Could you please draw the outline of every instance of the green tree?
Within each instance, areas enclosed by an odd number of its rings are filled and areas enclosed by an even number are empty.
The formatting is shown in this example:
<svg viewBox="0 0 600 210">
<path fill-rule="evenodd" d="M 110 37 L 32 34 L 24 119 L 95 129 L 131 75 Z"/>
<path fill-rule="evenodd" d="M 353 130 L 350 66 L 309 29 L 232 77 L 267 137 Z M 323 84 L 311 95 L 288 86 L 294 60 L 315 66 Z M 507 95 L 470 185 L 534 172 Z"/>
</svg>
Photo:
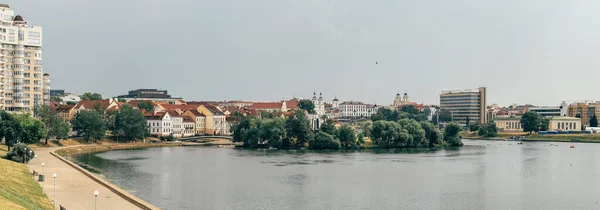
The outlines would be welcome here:
<svg viewBox="0 0 600 210">
<path fill-rule="evenodd" d="M 363 121 L 365 122 L 359 122 L 357 127 L 358 127 L 360 134 L 362 134 L 363 137 L 370 137 L 371 135 L 372 128 L 373 122 L 367 121 Z"/>
<path fill-rule="evenodd" d="M 69 105 L 75 105 L 78 103 L 71 101 L 67 101 L 66 104 Z"/>
<path fill-rule="evenodd" d="M 400 136 L 400 127 L 398 123 L 389 121 L 377 121 L 373 123 L 373 125 L 371 134 L 371 138 L 374 144 L 380 146 L 389 148 L 397 145 L 397 142 Z"/>
<path fill-rule="evenodd" d="M 298 110 L 291 116 L 287 118 L 285 123 L 286 125 L 286 132 L 288 137 L 296 140 L 296 146 L 300 147 L 304 146 L 312 136 L 311 135 L 310 123 L 307 118 L 303 110 Z"/>
<path fill-rule="evenodd" d="M 328 119 L 321 125 L 320 129 L 321 131 L 331 135 L 335 135 L 336 133 L 336 129 L 334 123 L 332 119 Z"/>
<path fill-rule="evenodd" d="M 375 113 L 377 114 L 373 114 L 371 117 L 371 121 L 374 121 L 372 122 L 383 120 L 387 120 L 387 118 L 381 113 Z"/>
<path fill-rule="evenodd" d="M 260 111 L 260 115 L 262 119 L 273 119 L 274 117 L 273 113 L 266 111 L 262 110 L 264 111 Z"/>
<path fill-rule="evenodd" d="M 480 125 L 476 123 L 471 123 L 473 124 L 469 124 L 469 126 L 467 126 L 469 130 L 469 131 L 474 132 L 478 131 L 479 130 L 481 126 Z"/>
<path fill-rule="evenodd" d="M 259 131 L 260 122 L 257 118 L 251 117 L 246 117 L 236 126 L 233 135 L 233 142 L 243 142 L 245 147 L 254 147 L 261 143 L 260 140 L 260 129 Z"/>
<path fill-rule="evenodd" d="M 365 144 L 365 142 L 362 132 L 360 135 L 359 133 L 357 140 L 356 145 L 360 146 Z"/>
<path fill-rule="evenodd" d="M 333 136 L 323 132 L 318 132 L 309 142 L 309 148 L 312 149 L 325 149 L 332 150 L 339 149 L 340 147 L 340 142 L 336 140 L 335 140 Z"/>
<path fill-rule="evenodd" d="M 521 117 L 520 122 L 524 132 L 526 132 L 530 133 L 539 131 L 540 126 L 540 118 L 538 114 L 536 112 L 528 111 Z"/>
<path fill-rule="evenodd" d="M 129 105 L 126 104 L 121 107 L 120 111 L 116 114 L 115 119 L 114 127 L 113 131 L 117 131 L 112 134 L 118 137 L 120 136 L 125 138 L 127 140 L 142 139 L 146 137 L 148 133 L 148 125 L 146 119 L 140 111 L 134 109 Z"/>
<path fill-rule="evenodd" d="M 354 131 L 351 127 L 347 125 L 344 125 L 340 127 L 338 134 L 338 138 L 343 148 L 349 148 L 354 147 L 354 146 L 356 142 L 356 137 Z"/>
<path fill-rule="evenodd" d="M 281 118 L 275 118 L 273 119 L 265 119 L 260 122 L 259 137 L 260 141 L 268 143 L 271 146 L 277 148 L 284 148 L 283 141 L 284 136 L 285 138 L 285 121 Z"/>
<path fill-rule="evenodd" d="M 406 106 L 402 106 L 401 111 L 407 113 L 411 115 L 414 115 L 419 113 L 418 109 L 417 109 L 412 105 L 404 105 Z"/>
<path fill-rule="evenodd" d="M 469 128 L 470 126 L 470 119 L 467 115 L 466 120 L 466 127 Z"/>
<path fill-rule="evenodd" d="M 446 110 L 440 110 L 439 113 L 439 122 L 451 122 L 453 121 L 452 117 L 452 113 L 450 111 Z"/>
<path fill-rule="evenodd" d="M 313 114 L 315 113 L 315 106 L 313 102 L 310 100 L 304 99 L 299 101 L 298 106 L 300 109 L 305 110 L 310 113 Z"/>
<path fill-rule="evenodd" d="M 0 139 L 4 138 L 4 139 L 9 151 L 17 142 L 20 137 L 20 135 L 22 132 L 22 127 L 20 126 L 20 122 L 16 119 L 14 115 L 2 110 L 0 110 Z"/>
<path fill-rule="evenodd" d="M 589 122 L 591 128 L 592 127 L 598 127 L 598 121 L 596 115 L 594 114 L 591 118 Z"/>
<path fill-rule="evenodd" d="M 50 100 L 52 101 L 61 102 L 63 101 L 60 97 L 56 96 L 52 96 Z"/>
<path fill-rule="evenodd" d="M 438 144 L 441 144 L 442 142 L 441 136 L 439 132 L 432 123 L 428 122 L 422 122 L 424 121 L 420 122 L 422 128 L 425 132 L 425 138 L 427 138 L 429 143 L 428 147 L 432 147 Z"/>
<path fill-rule="evenodd" d="M 397 122 L 399 124 L 401 128 L 401 132 L 406 134 L 407 135 L 402 134 L 407 138 L 401 140 L 400 144 L 407 147 L 413 147 L 411 148 L 417 147 L 428 146 L 429 144 L 427 137 L 426 139 L 426 134 L 420 123 L 415 120 L 407 119 L 403 119 Z"/>
<path fill-rule="evenodd" d="M 77 133 L 83 137 L 87 141 L 91 140 L 96 141 L 102 139 L 106 134 L 107 128 L 106 121 L 102 119 L 102 115 L 96 111 L 92 110 L 82 110 L 77 114 L 73 120 L 72 124 Z"/>
<path fill-rule="evenodd" d="M 459 133 L 461 129 L 461 127 L 459 124 L 455 123 L 450 123 L 445 127 L 443 136 L 445 141 L 449 144 L 453 146 L 462 146 L 463 144 L 459 136 Z"/>
<path fill-rule="evenodd" d="M 122 98 L 118 98 L 118 100 L 117 98 L 118 102 L 122 102 L 123 103 L 127 102 L 127 100 Z"/>
<path fill-rule="evenodd" d="M 489 122 L 485 124 L 479 128 L 478 133 L 479 136 L 488 138 L 497 136 L 497 128 L 494 122 Z"/>
<path fill-rule="evenodd" d="M 93 93 L 87 92 L 80 96 L 81 101 L 82 100 L 102 100 L 102 98 L 101 94 L 97 93 Z"/>
<path fill-rule="evenodd" d="M 48 139 L 52 137 L 59 139 L 66 139 L 71 128 L 70 124 L 58 116 L 58 113 L 54 110 L 53 110 L 48 106 L 44 105 L 36 109 L 36 114 L 39 118 L 44 124 L 48 135 L 45 139 L 45 145 L 49 144 L 48 143 Z"/>
<path fill-rule="evenodd" d="M 549 129 L 550 120 L 549 119 L 545 117 L 541 117 L 540 122 L 539 131 L 548 131 Z"/>
<path fill-rule="evenodd" d="M 26 163 L 28 162 L 35 157 L 35 152 L 30 149 L 27 145 L 27 144 L 22 143 L 18 143 L 13 147 L 11 151 L 7 153 L 6 158 L 7 159 L 17 162 L 22 163 Z"/>
<path fill-rule="evenodd" d="M 18 120 L 21 127 L 21 134 L 18 134 L 22 142 L 28 144 L 36 144 L 40 142 L 40 140 L 47 137 L 47 131 L 43 122 L 39 120 L 33 118 L 28 115 L 17 115 L 16 118 Z"/>
<path fill-rule="evenodd" d="M 145 110 L 149 112 L 153 112 L 154 110 L 154 106 L 151 102 L 147 101 L 142 101 L 137 104 L 137 108 L 139 108 L 141 110 Z"/>
</svg>

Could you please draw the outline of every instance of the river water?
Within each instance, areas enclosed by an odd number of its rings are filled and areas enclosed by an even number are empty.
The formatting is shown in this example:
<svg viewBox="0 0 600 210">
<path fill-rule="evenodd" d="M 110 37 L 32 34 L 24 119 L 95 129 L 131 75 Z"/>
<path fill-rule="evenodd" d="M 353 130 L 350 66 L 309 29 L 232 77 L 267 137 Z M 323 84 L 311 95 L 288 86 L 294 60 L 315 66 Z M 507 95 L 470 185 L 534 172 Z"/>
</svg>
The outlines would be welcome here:
<svg viewBox="0 0 600 210">
<path fill-rule="evenodd" d="M 268 151 L 199 147 L 172 147 L 114 151 L 76 156 L 76 161 L 89 165 L 111 181 L 147 201 L 163 209 L 182 209 L 285 210 L 354 209 L 394 210 L 399 209 L 600 209 L 600 144 L 551 143 L 547 142 L 526 143 L 519 145 L 513 142 L 463 140 L 465 146 L 456 150 L 443 150 L 419 152 L 400 151 L 334 152 L 324 153 L 300 151 Z M 576 148 L 568 147 L 576 144 Z"/>
</svg>

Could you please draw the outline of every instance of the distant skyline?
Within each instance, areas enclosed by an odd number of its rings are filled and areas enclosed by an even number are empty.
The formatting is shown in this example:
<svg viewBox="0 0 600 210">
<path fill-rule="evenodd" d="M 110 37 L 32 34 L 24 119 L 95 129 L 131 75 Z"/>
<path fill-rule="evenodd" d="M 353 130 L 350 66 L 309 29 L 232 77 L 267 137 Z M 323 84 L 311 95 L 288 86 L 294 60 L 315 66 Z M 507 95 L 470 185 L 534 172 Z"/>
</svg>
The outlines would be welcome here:
<svg viewBox="0 0 600 210">
<path fill-rule="evenodd" d="M 396 93 L 408 93 L 412 101 L 429 104 L 438 104 L 440 91 L 445 90 L 488 87 L 488 103 L 511 104 L 559 105 L 563 100 L 600 100 L 600 94 L 595 92 L 600 64 L 600 15 L 600 1 L 586 1 L 499 0 L 491 1 L 407 1 L 385 0 L 378 1 L 338 0 L 279 1 L 183 0 L 160 1 L 154 0 L 10 0 L 6 2 L 28 21 L 44 27 L 44 71 L 52 75 L 52 89 L 63 89 L 68 92 L 97 92 L 106 97 L 121 95 L 132 89 L 145 88 L 167 89 L 171 95 L 190 100 L 250 100 L 263 101 L 297 97 L 310 98 L 314 91 L 323 93 L 328 101 L 336 95 L 341 101 L 354 100 L 385 105 L 391 104 Z"/>
</svg>

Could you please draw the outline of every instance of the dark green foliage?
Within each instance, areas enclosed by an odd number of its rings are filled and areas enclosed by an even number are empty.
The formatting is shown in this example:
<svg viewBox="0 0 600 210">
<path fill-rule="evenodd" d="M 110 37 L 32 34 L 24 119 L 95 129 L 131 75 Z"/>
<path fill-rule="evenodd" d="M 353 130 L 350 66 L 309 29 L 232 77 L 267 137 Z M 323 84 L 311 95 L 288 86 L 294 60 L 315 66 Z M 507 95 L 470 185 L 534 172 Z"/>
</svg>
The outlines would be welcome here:
<svg viewBox="0 0 600 210">
<path fill-rule="evenodd" d="M 266 119 L 272 119 L 274 118 L 274 114 L 270 112 L 266 111 L 261 111 L 260 114 L 261 118 Z"/>
<path fill-rule="evenodd" d="M 28 162 L 35 157 L 35 152 L 30 149 L 26 144 L 22 143 L 15 144 L 11 151 L 7 153 L 6 158 L 7 159 L 17 162 L 22 163 L 26 163 Z"/>
<path fill-rule="evenodd" d="M 127 102 L 126 99 L 120 98 L 116 99 L 119 101 L 117 102 L 122 102 L 123 103 Z"/>
<path fill-rule="evenodd" d="M 43 122 L 45 126 L 47 131 L 47 135 L 45 144 L 47 145 L 48 139 L 53 137 L 57 139 L 66 139 L 71 128 L 71 125 L 63 119 L 59 117 L 57 112 L 51 109 L 49 106 L 44 105 L 36 109 L 36 116 Z"/>
<path fill-rule="evenodd" d="M 420 123 L 415 120 L 405 119 L 403 119 L 398 122 L 401 127 L 402 134 L 403 133 L 407 133 L 408 134 L 406 139 L 401 140 L 401 144 L 404 146 L 413 148 L 418 147 L 425 147 L 429 145 L 429 141 L 426 137 L 424 129 L 421 127 Z"/>
<path fill-rule="evenodd" d="M 371 138 L 374 144 L 380 146 L 389 148 L 397 146 L 397 142 L 400 134 L 400 126 L 396 122 L 388 121 L 377 121 L 373 123 L 373 125 L 371 134 Z"/>
<path fill-rule="evenodd" d="M 102 115 L 98 112 L 94 110 L 83 110 L 78 113 L 73 120 L 72 124 L 77 133 L 82 136 L 84 140 L 89 141 L 89 140 L 96 141 L 102 139 L 105 135 L 107 130 L 107 126 L 105 120 L 103 120 Z"/>
<path fill-rule="evenodd" d="M 540 122 L 539 131 L 548 131 L 549 127 L 550 121 L 549 119 L 545 117 L 541 117 Z"/>
<path fill-rule="evenodd" d="M 467 126 L 469 130 L 469 131 L 474 132 L 478 131 L 479 130 L 481 126 L 480 125 L 476 123 L 471 123 L 473 124 L 470 124 Z"/>
<path fill-rule="evenodd" d="M 273 119 L 268 119 L 260 121 L 259 130 L 259 136 L 260 142 L 265 143 L 273 147 L 278 148 L 283 148 L 287 147 L 287 143 L 284 143 L 283 140 L 286 134 L 285 125 L 285 121 L 281 118 L 277 118 Z"/>
<path fill-rule="evenodd" d="M 449 144 L 453 146 L 462 146 L 463 144 L 459 136 L 459 132 L 461 131 L 461 127 L 459 124 L 455 123 L 450 123 L 445 127 L 444 131 L 444 135 L 443 136 L 445 141 Z"/>
<path fill-rule="evenodd" d="M 303 110 L 298 110 L 291 116 L 286 119 L 285 125 L 287 136 L 288 137 L 296 140 L 296 146 L 303 147 L 308 141 L 311 137 L 310 123 L 307 118 Z"/>
<path fill-rule="evenodd" d="M 489 122 L 485 124 L 479 128 L 478 133 L 479 136 L 488 138 L 497 136 L 497 128 L 494 122 Z"/>
<path fill-rule="evenodd" d="M 137 104 L 137 109 L 138 107 L 141 111 L 142 109 L 149 112 L 153 112 L 154 110 L 154 106 L 151 102 L 147 101 L 142 101 Z"/>
<path fill-rule="evenodd" d="M 452 117 L 452 113 L 450 111 L 446 110 L 440 110 L 439 113 L 439 122 L 451 122 L 453 121 Z"/>
<path fill-rule="evenodd" d="M 540 131 L 539 130 L 540 126 L 540 116 L 535 112 L 530 111 L 528 112 L 527 112 L 521 117 L 520 122 L 524 132 L 530 132 L 528 133 Z"/>
<path fill-rule="evenodd" d="M 16 115 L 16 119 L 19 121 L 21 128 L 21 134 L 19 135 L 22 143 L 29 144 L 37 144 L 42 139 L 47 137 L 47 131 L 45 127 L 44 123 L 39 120 L 33 118 L 28 115 Z"/>
<path fill-rule="evenodd" d="M 82 100 L 102 100 L 102 96 L 98 93 L 93 93 L 87 92 L 80 96 L 81 101 Z"/>
<path fill-rule="evenodd" d="M 351 127 L 347 125 L 342 125 L 344 126 L 341 126 L 338 132 L 338 138 L 343 148 L 353 148 L 356 142 L 356 137 L 354 131 Z"/>
<path fill-rule="evenodd" d="M 305 110 L 312 114 L 316 113 L 315 112 L 315 106 L 313 102 L 310 100 L 304 99 L 299 101 L 298 106 L 300 109 Z"/>
<path fill-rule="evenodd" d="M 331 135 L 335 135 L 336 133 L 336 129 L 334 123 L 332 119 L 328 119 L 321 125 L 320 129 L 321 131 Z"/>
<path fill-rule="evenodd" d="M 360 146 L 365 144 L 365 142 L 362 132 L 360 135 L 359 133 L 356 143 L 356 145 Z"/>
<path fill-rule="evenodd" d="M 428 146 L 431 147 L 441 144 L 442 142 L 441 136 L 439 132 L 432 123 L 428 122 L 422 122 L 424 121 L 420 122 L 421 126 L 425 133 L 425 138 L 428 140 L 429 144 Z"/>
<path fill-rule="evenodd" d="M 4 138 L 6 144 L 9 150 L 14 145 L 15 145 L 20 138 L 21 132 L 22 134 L 22 129 L 21 125 L 19 121 L 14 115 L 2 110 L 1 112 L 0 110 L 0 139 Z"/>
<path fill-rule="evenodd" d="M 142 139 L 147 136 L 148 132 L 148 125 L 146 119 L 140 111 L 134 109 L 128 104 L 122 106 L 120 111 L 116 114 L 114 124 L 113 135 L 122 137 L 127 140 Z"/>
<path fill-rule="evenodd" d="M 594 114 L 589 121 L 590 127 L 598 127 L 598 121 L 596 115 Z"/>
<path fill-rule="evenodd" d="M 466 127 L 469 128 L 470 128 L 470 119 L 467 115 L 466 120 Z"/>
<path fill-rule="evenodd" d="M 243 142 L 245 147 L 251 147 L 259 144 L 258 140 L 259 142 L 258 129 L 259 123 L 258 119 L 257 119 L 253 117 L 247 117 L 242 120 L 235 128 L 233 135 L 233 141 L 236 142 Z"/>
<path fill-rule="evenodd" d="M 340 148 L 340 143 L 337 139 L 336 141 L 333 136 L 323 132 L 318 132 L 309 142 L 309 148 L 312 149 L 322 149 L 335 150 Z"/>
</svg>

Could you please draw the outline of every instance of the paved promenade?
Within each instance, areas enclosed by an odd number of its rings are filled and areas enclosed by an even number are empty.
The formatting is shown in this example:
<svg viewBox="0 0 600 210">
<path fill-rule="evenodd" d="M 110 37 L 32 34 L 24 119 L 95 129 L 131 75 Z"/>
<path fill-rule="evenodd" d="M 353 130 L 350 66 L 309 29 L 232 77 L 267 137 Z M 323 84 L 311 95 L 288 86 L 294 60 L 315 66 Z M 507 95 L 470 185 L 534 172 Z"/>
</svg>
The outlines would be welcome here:
<svg viewBox="0 0 600 210">
<path fill-rule="evenodd" d="M 140 208 L 116 194 L 110 190 L 56 157 L 49 153 L 58 148 L 38 148 L 34 150 L 38 156 L 28 164 L 29 168 L 35 170 L 42 175 L 42 168 L 41 163 L 45 162 L 44 172 L 46 176 L 46 182 L 41 184 L 51 201 L 54 200 L 54 188 L 52 174 L 57 173 L 56 184 L 56 198 L 57 202 L 68 210 L 94 209 L 94 191 L 99 190 L 99 195 L 97 199 L 97 209 L 117 209 L 121 210 L 136 209 Z"/>
</svg>

